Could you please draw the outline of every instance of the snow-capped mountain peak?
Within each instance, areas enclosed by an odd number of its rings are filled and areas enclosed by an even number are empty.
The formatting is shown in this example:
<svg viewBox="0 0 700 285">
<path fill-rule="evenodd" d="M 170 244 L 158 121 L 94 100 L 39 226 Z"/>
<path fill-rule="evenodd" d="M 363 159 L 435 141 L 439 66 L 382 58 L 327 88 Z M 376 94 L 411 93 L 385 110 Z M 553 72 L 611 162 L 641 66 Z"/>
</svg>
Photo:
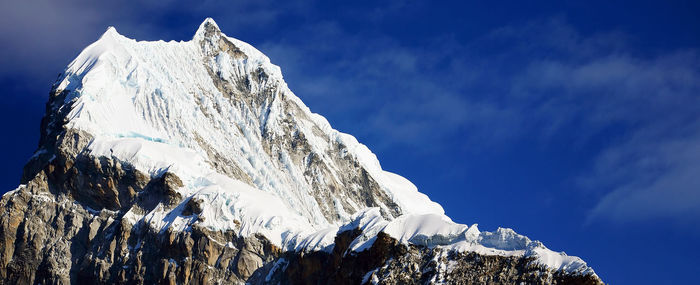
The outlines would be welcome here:
<svg viewBox="0 0 700 285">
<path fill-rule="evenodd" d="M 201 195 L 202 185 L 213 184 L 210 175 L 216 175 L 240 182 L 278 199 L 285 210 L 279 220 L 295 218 L 308 222 L 310 229 L 349 221 L 352 214 L 369 207 L 379 207 L 385 217 L 391 219 L 404 213 L 428 213 L 443 214 L 442 208 L 422 194 L 407 180 L 382 170 L 374 154 L 352 137 L 333 130 L 321 116 L 312 113 L 287 87 L 277 66 L 272 65 L 267 57 L 252 46 L 224 35 L 213 20 L 207 19 L 201 24 L 191 42 L 139 42 L 123 37 L 110 28 L 98 41 L 87 48 L 70 65 L 57 86 L 70 94 L 65 99 L 71 110 L 68 115 L 68 127 L 82 130 L 95 137 L 87 149 L 95 156 L 111 156 L 134 165 L 140 170 L 156 176 L 167 169 L 182 178 L 186 185 L 181 190 L 184 196 Z M 222 188 L 223 196 L 231 192 Z"/>
<path fill-rule="evenodd" d="M 195 34 L 195 39 L 199 36 L 203 36 L 203 33 L 207 30 L 207 26 L 211 26 L 211 28 L 216 30 L 220 32 L 221 31 L 218 25 L 212 18 L 208 17 L 199 25 L 199 26 Z"/>
<path fill-rule="evenodd" d="M 118 32 L 114 26 L 109 26 L 105 32 L 101 37 L 101 38 L 105 37 L 109 37 L 122 36 L 122 35 L 118 33 Z"/>
<path fill-rule="evenodd" d="M 214 231 L 232 231 L 243 237 L 262 235 L 278 248 L 295 251 L 332 251 L 337 234 L 349 228 L 358 228 L 363 232 L 350 243 L 350 250 L 361 251 L 370 247 L 380 234 L 387 234 L 402 243 L 489 255 L 534 257 L 540 263 L 556 270 L 564 269 L 587 274 L 594 274 L 581 259 L 550 251 L 541 244 L 504 228 L 492 233 L 479 231 L 476 226 L 457 224 L 444 214 L 442 207 L 423 194 L 407 179 L 383 170 L 375 155 L 353 137 L 333 129 L 325 118 L 312 112 L 288 87 L 278 66 L 272 64 L 269 58 L 249 44 L 225 35 L 210 17 L 199 26 L 191 41 L 149 42 L 126 38 L 111 27 L 94 43 L 83 50 L 56 82 L 45 120 L 41 146 L 28 165 L 40 170 L 57 158 L 67 161 L 77 161 L 81 158 L 114 160 L 145 174 L 150 180 L 167 179 L 174 181 L 173 202 L 151 207 L 141 207 L 132 202 L 147 199 L 143 193 L 130 193 L 123 203 L 106 207 L 123 213 L 122 219 L 133 225 L 144 224 L 158 232 L 188 232 L 194 225 Z M 66 146 L 68 132 L 76 135 L 75 143 Z M 89 197 L 100 196 L 88 192 Z"/>
</svg>

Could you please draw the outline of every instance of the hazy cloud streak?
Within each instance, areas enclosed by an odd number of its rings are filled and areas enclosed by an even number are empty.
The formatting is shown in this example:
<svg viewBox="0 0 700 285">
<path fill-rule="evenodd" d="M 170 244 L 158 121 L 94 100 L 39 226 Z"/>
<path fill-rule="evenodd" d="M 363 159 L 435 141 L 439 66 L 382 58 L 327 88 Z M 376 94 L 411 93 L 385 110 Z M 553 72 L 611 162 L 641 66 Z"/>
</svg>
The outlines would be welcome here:
<svg viewBox="0 0 700 285">
<path fill-rule="evenodd" d="M 578 180 L 588 194 L 601 198 L 591 211 L 590 219 L 603 218 L 617 222 L 659 218 L 677 220 L 700 219 L 700 179 L 694 176 L 700 168 L 697 146 L 700 140 L 700 75 L 700 60 L 696 50 L 677 51 L 643 57 L 630 54 L 624 34 L 614 32 L 585 37 L 557 18 L 520 27 L 504 27 L 468 43 L 458 43 L 447 38 L 435 38 L 433 45 L 418 48 L 406 46 L 381 35 L 352 35 L 331 22 L 309 27 L 261 46 L 294 77 L 292 87 L 306 100 L 323 106 L 323 110 L 345 114 L 362 114 L 351 121 L 360 121 L 372 127 L 358 132 L 375 141 L 387 140 L 386 146 L 406 144 L 426 152 L 445 150 L 442 146 L 457 136 L 464 140 L 464 147 L 476 150 L 503 149 L 525 137 L 539 137 L 543 146 L 560 141 L 596 145 L 598 155 L 592 158 L 593 169 L 582 172 Z M 322 66 L 314 60 L 332 55 L 338 56 Z M 345 51 L 338 55 L 331 52 Z"/>
</svg>

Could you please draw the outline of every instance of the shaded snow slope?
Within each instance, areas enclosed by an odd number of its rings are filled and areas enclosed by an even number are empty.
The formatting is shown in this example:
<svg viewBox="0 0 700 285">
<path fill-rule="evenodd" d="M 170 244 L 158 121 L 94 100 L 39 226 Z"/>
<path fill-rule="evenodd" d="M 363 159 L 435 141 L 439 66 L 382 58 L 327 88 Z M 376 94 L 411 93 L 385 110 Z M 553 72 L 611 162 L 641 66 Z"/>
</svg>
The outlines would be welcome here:
<svg viewBox="0 0 700 285">
<path fill-rule="evenodd" d="M 400 176 L 383 170 L 374 154 L 352 136 L 334 130 L 322 116 L 313 113 L 289 90 L 278 67 L 259 51 L 248 44 L 223 34 L 213 20 L 207 19 L 202 23 L 191 41 L 149 42 L 128 39 L 110 27 L 99 40 L 87 47 L 68 67 L 56 83 L 55 89 L 68 91 L 64 104 L 70 106 L 67 127 L 85 131 L 94 137 L 87 150 L 91 155 L 112 157 L 129 163 L 154 177 L 168 171 L 177 175 L 184 184 L 178 191 L 184 198 L 203 200 L 202 223 L 213 230 L 234 230 L 245 237 L 259 232 L 275 244 L 290 250 L 330 250 L 337 231 L 358 227 L 365 232 L 353 242 L 353 249 L 360 250 L 369 246 L 378 232 L 385 232 L 401 242 L 444 247 L 487 254 L 536 256 L 541 263 L 553 268 L 585 272 L 590 269 L 579 259 L 550 251 L 540 244 L 504 228 L 494 233 L 481 232 L 475 227 L 453 223 L 445 214 L 442 207 L 417 190 L 411 182 Z M 182 205 L 169 210 L 161 206 L 144 215 L 129 213 L 124 217 L 134 222 L 144 220 L 157 229 L 187 230 L 194 219 L 182 214 Z"/>
</svg>

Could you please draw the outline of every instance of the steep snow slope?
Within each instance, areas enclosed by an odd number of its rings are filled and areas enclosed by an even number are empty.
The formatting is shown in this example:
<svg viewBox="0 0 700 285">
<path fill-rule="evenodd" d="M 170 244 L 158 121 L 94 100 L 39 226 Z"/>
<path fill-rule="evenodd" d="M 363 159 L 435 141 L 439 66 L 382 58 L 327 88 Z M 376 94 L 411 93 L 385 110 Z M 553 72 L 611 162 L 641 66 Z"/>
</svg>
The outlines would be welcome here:
<svg viewBox="0 0 700 285">
<path fill-rule="evenodd" d="M 86 150 L 95 157 L 105 156 L 129 163 L 154 177 L 169 172 L 176 174 L 184 183 L 178 191 L 184 198 L 203 200 L 203 224 L 213 230 L 234 230 L 243 236 L 260 233 L 280 247 L 293 250 L 331 250 L 335 234 L 340 230 L 359 227 L 365 231 L 353 243 L 353 249 L 360 251 L 371 244 L 379 232 L 384 232 L 402 242 L 496 255 L 535 256 L 539 262 L 552 268 L 585 273 L 593 273 L 581 259 L 549 251 L 544 246 L 508 229 L 499 229 L 496 233 L 480 232 L 475 225 L 470 227 L 452 222 L 437 203 L 433 202 L 406 179 L 382 169 L 375 155 L 352 136 L 334 130 L 322 116 L 312 113 L 288 88 L 279 69 L 263 54 L 248 44 L 223 34 L 212 19 L 202 22 L 191 42 L 145 42 L 128 39 L 110 27 L 99 40 L 86 48 L 69 66 L 57 82 L 56 89 L 69 92 L 63 103 L 70 107 L 67 127 L 86 132 L 94 136 Z M 182 206 L 171 209 L 159 207 L 144 215 L 131 211 L 124 217 L 135 223 L 142 219 L 156 229 L 184 231 L 197 219 L 183 214 Z"/>
</svg>

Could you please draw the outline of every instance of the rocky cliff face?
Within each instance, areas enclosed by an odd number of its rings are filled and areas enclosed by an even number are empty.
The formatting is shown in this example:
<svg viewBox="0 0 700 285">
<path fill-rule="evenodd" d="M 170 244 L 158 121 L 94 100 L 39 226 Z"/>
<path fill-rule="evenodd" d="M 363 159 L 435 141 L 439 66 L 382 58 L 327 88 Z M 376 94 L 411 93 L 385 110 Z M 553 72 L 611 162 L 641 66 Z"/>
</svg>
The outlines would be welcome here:
<svg viewBox="0 0 700 285">
<path fill-rule="evenodd" d="M 141 284 L 324 283 L 352 284 L 365 283 L 402 284 L 408 283 L 507 284 L 601 284 L 599 277 L 580 259 L 551 251 L 539 243 L 504 228 L 492 233 L 452 222 L 441 209 L 405 179 L 382 170 L 373 154 L 351 136 L 334 131 L 322 117 L 312 113 L 287 87 L 278 68 L 250 45 L 225 36 L 210 18 L 202 24 L 191 42 L 137 42 L 121 36 L 112 28 L 76 58 L 53 87 L 42 123 L 38 150 L 26 165 L 20 186 L 0 199 L 0 277 L 3 284 Z"/>
<path fill-rule="evenodd" d="M 58 197 L 48 191 L 37 179 L 1 201 L 3 207 L 0 246 L 4 249 L 1 255 L 0 273 L 4 284 L 234 284 L 382 284 L 524 284 L 598 284 L 603 284 L 595 275 L 569 274 L 563 271 L 556 271 L 533 262 L 534 258 L 488 255 L 401 244 L 395 239 L 385 234 L 379 234 L 377 239 L 370 248 L 360 252 L 348 251 L 350 243 L 359 233 L 358 229 L 337 233 L 333 252 L 303 252 L 284 251 L 272 244 L 264 236 L 241 237 L 232 232 L 212 231 L 196 226 L 189 232 L 156 232 L 143 225 L 132 225 L 121 218 L 118 212 L 104 211 L 96 212 L 81 206 L 67 196 Z"/>
</svg>

